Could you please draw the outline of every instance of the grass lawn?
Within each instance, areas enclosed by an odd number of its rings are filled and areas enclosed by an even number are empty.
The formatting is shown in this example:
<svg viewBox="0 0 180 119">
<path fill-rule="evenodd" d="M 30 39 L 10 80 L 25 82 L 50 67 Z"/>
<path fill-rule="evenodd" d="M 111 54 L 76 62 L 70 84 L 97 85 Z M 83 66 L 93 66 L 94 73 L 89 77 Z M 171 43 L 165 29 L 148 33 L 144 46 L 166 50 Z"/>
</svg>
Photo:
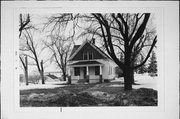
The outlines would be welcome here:
<svg viewBox="0 0 180 119">
<path fill-rule="evenodd" d="M 152 89 L 140 89 L 142 90 L 137 89 L 133 89 L 133 91 L 124 91 L 123 83 L 119 82 L 110 82 L 108 83 L 104 83 L 98 84 L 100 83 L 94 84 L 78 84 L 66 85 L 63 87 L 58 87 L 50 89 L 37 89 L 21 90 L 20 93 L 20 105 L 21 107 L 34 106 L 38 107 L 43 106 L 95 106 L 130 106 L 128 105 L 135 106 L 156 106 L 157 104 L 157 91 L 156 91 Z"/>
</svg>

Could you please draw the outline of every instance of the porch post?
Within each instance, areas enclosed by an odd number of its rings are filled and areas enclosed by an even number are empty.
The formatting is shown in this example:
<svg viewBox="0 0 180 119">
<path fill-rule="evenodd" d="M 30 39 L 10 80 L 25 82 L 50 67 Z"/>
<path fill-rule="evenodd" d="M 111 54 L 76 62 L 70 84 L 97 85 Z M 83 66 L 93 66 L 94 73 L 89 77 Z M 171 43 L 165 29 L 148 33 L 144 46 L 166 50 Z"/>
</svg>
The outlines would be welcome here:
<svg viewBox="0 0 180 119">
<path fill-rule="evenodd" d="M 86 79 L 89 84 L 89 69 L 88 68 L 90 67 L 86 66 Z"/>
<path fill-rule="evenodd" d="M 98 66 L 100 67 L 100 75 L 102 75 L 102 66 Z"/>
<path fill-rule="evenodd" d="M 100 64 L 99 68 L 100 66 L 99 70 L 100 68 L 100 83 L 102 83 L 103 82 L 102 77 L 102 66 Z"/>
</svg>

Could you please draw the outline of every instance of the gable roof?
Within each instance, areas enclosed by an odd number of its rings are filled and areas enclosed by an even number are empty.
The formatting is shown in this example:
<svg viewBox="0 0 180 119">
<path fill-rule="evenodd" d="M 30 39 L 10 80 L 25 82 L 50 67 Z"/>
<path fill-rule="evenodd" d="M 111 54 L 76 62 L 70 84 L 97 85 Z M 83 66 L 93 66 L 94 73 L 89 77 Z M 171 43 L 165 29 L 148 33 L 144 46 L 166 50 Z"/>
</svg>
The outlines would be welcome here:
<svg viewBox="0 0 180 119">
<path fill-rule="evenodd" d="M 111 59 L 106 53 L 103 53 L 105 52 L 100 49 L 100 48 L 93 44 L 93 46 L 97 49 L 108 58 Z"/>
<path fill-rule="evenodd" d="M 103 56 L 109 59 L 112 59 L 110 57 L 99 48 L 94 44 L 88 41 L 85 42 L 81 45 L 75 45 L 71 53 L 69 60 L 73 59 L 76 55 L 85 45 L 86 44 L 88 43 L 89 44 L 97 51 Z"/>
<path fill-rule="evenodd" d="M 74 52 L 82 45 L 74 45 L 74 46 L 70 55 L 70 58 L 74 53 Z"/>
</svg>

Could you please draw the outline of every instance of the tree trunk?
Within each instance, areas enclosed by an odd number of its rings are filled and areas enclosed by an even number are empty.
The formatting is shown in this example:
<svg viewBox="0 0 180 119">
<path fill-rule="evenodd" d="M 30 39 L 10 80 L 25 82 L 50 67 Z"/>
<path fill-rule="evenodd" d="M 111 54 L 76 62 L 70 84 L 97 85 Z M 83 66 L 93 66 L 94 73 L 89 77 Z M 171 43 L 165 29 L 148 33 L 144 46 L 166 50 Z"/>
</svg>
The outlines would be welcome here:
<svg viewBox="0 0 180 119">
<path fill-rule="evenodd" d="M 28 85 L 28 71 L 29 70 L 25 69 L 25 77 L 26 85 Z"/>
<path fill-rule="evenodd" d="M 63 80 L 66 81 L 66 72 L 63 71 Z"/>
<path fill-rule="evenodd" d="M 25 65 L 24 69 L 25 71 L 25 75 L 26 85 L 28 85 L 28 66 L 27 55 L 25 58 Z"/>
<path fill-rule="evenodd" d="M 68 84 L 71 84 L 71 76 L 68 76 Z"/>
<path fill-rule="evenodd" d="M 131 83 L 134 84 L 135 84 L 134 77 L 134 70 L 130 70 L 130 74 L 128 75 L 131 75 Z"/>
<path fill-rule="evenodd" d="M 44 73 L 45 72 L 41 71 L 40 74 L 42 82 L 42 84 L 45 84 Z"/>
<path fill-rule="evenodd" d="M 40 73 L 42 82 L 42 84 L 45 84 L 44 74 L 43 63 L 43 59 L 40 63 L 41 65 L 41 69 Z"/>
<path fill-rule="evenodd" d="M 124 81 L 125 85 L 124 83 L 125 88 L 124 89 L 125 91 L 130 90 L 132 90 L 132 81 L 134 77 L 133 76 L 135 75 L 132 75 L 133 70 L 130 68 L 126 68 L 124 72 Z"/>
</svg>

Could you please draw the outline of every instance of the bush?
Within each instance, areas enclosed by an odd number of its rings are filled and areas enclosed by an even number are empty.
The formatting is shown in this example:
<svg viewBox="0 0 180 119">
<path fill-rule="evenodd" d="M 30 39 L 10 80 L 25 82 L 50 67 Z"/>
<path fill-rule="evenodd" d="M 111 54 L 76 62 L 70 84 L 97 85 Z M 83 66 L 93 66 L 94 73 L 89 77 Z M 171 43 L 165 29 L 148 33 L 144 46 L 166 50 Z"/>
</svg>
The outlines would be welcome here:
<svg viewBox="0 0 180 119">
<path fill-rule="evenodd" d="M 65 106 L 93 106 L 98 105 L 97 99 L 94 97 L 90 95 L 86 92 L 76 94 L 65 90 L 58 92 L 58 99 L 56 100 L 51 100 L 49 101 L 49 105 L 63 106 L 67 107 Z"/>
<path fill-rule="evenodd" d="M 19 81 L 21 82 L 25 82 L 25 79 L 23 74 L 20 74 L 19 77 Z"/>
<path fill-rule="evenodd" d="M 32 75 L 28 76 L 28 81 L 29 83 L 38 84 L 40 79 L 41 79 L 40 75 L 34 74 L 36 75 Z"/>
<path fill-rule="evenodd" d="M 37 74 L 32 74 L 28 76 L 28 81 L 29 83 L 38 84 L 41 79 L 41 76 Z M 25 82 L 25 77 L 22 73 L 21 75 L 20 73 L 19 80 L 21 83 Z M 46 81 L 48 77 L 46 76 L 44 76 L 45 80 Z"/>
<path fill-rule="evenodd" d="M 136 90 L 131 91 L 127 91 L 123 93 L 119 94 L 118 95 L 113 102 L 113 104 L 111 105 L 118 106 L 157 106 L 157 91 L 152 89 L 141 88 Z"/>
<path fill-rule="evenodd" d="M 123 72 L 119 67 L 115 67 L 115 72 L 118 77 L 123 77 L 124 76 Z"/>
<path fill-rule="evenodd" d="M 157 73 L 149 73 L 149 76 L 153 77 L 157 76 Z"/>
<path fill-rule="evenodd" d="M 111 81 L 107 79 L 104 79 L 105 84 L 106 83 L 109 83 Z"/>
</svg>

